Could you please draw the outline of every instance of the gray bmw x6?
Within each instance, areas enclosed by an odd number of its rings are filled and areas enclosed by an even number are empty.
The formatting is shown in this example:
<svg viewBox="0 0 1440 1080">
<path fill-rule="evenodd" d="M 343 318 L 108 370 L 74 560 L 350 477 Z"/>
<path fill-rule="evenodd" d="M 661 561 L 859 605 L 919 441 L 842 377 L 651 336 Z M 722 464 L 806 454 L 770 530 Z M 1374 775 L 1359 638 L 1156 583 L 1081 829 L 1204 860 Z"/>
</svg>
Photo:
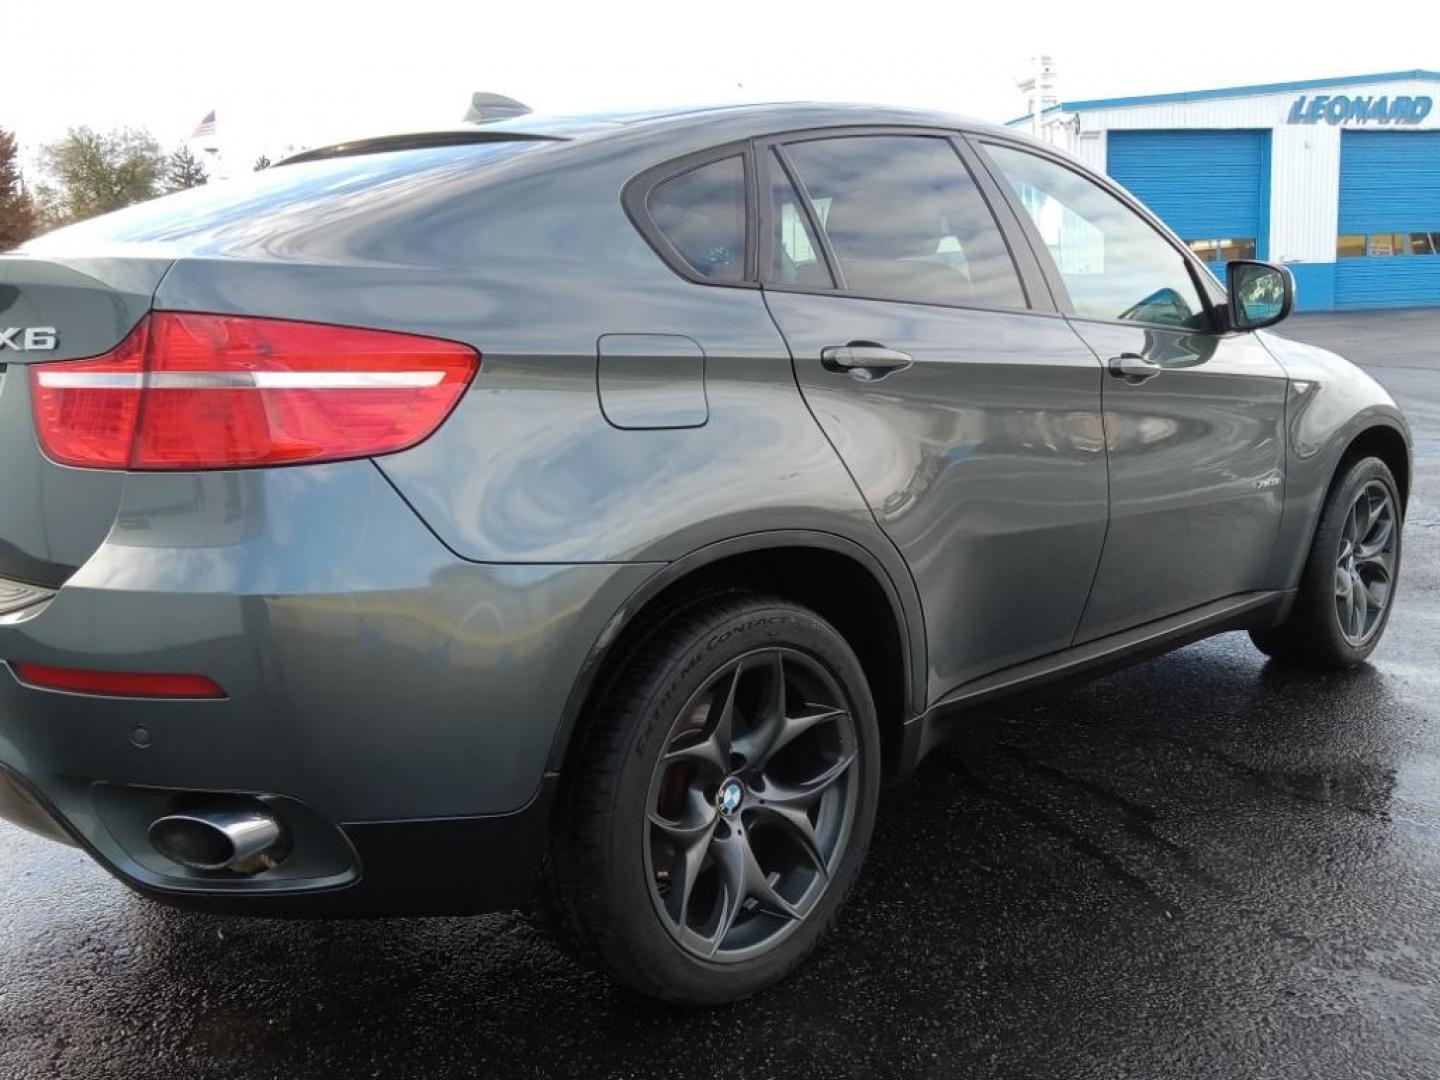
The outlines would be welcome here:
<svg viewBox="0 0 1440 1080">
<path fill-rule="evenodd" d="M 1411 464 L 1406 422 L 1382 388 L 1340 357 L 1264 333 L 1293 306 L 1289 272 L 1260 262 L 1229 263 L 1225 288 L 1127 192 L 1038 143 L 948 114 L 780 104 L 598 119 L 532 118 L 333 146 L 248 178 L 161 200 L 54 233 L 0 260 L 0 815 L 86 852 L 145 897 L 211 911 L 306 915 L 470 913 L 543 901 L 558 927 L 629 986 L 669 1000 L 717 1003 L 757 991 L 800 963 L 831 923 L 862 866 L 882 783 L 902 777 L 957 724 L 1011 695 L 1241 628 L 1277 663 L 1350 667 L 1374 650 L 1394 600 Z"/>
</svg>

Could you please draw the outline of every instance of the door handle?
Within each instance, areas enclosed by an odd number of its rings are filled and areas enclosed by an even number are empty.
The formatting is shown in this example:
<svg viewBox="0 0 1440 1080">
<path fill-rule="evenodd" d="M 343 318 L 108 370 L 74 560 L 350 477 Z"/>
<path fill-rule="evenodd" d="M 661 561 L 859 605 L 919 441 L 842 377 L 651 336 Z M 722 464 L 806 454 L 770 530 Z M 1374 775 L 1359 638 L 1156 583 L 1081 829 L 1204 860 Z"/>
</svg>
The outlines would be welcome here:
<svg viewBox="0 0 1440 1080">
<path fill-rule="evenodd" d="M 1109 359 L 1108 368 L 1111 375 L 1121 378 L 1128 384 L 1137 385 L 1162 374 L 1163 369 L 1158 364 L 1136 353 L 1124 353 Z"/>
<path fill-rule="evenodd" d="M 859 381 L 873 381 L 895 371 L 903 370 L 913 365 L 913 358 L 907 353 L 870 342 L 856 341 L 843 346 L 829 346 L 822 349 L 821 354 L 822 367 L 834 372 L 848 372 Z"/>
</svg>

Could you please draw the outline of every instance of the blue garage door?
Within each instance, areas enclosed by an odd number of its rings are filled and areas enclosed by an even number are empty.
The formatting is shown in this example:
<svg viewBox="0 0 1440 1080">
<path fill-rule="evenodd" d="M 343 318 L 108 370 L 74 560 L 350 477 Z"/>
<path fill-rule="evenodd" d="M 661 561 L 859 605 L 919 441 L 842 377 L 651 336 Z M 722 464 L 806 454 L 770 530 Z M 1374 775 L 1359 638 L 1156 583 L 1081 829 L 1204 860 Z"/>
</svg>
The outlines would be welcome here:
<svg viewBox="0 0 1440 1080">
<path fill-rule="evenodd" d="M 1108 133 L 1107 168 L 1109 174 L 1144 202 L 1206 261 L 1216 267 L 1232 258 L 1264 258 L 1267 245 L 1269 178 L 1269 131 L 1183 131 L 1112 131 Z"/>
<path fill-rule="evenodd" d="M 1335 294 L 1337 308 L 1414 306 L 1440 303 L 1440 132 L 1348 131 L 1342 133 L 1339 219 Z"/>
</svg>

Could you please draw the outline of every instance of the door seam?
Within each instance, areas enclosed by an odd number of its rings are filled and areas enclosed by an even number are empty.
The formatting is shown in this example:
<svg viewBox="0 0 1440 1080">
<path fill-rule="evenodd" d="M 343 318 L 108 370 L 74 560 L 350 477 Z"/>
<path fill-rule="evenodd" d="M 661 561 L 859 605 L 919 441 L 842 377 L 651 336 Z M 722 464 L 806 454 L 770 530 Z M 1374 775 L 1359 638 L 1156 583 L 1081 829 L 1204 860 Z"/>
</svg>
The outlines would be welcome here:
<svg viewBox="0 0 1440 1080">
<path fill-rule="evenodd" d="M 1073 629 L 1069 647 L 1074 648 L 1094 597 L 1107 546 L 1113 517 L 1112 478 L 1110 450 L 1111 445 L 1108 413 L 1106 409 L 1106 365 L 1089 341 L 1076 329 L 1069 317 L 1061 316 L 1072 332 L 1097 361 L 1096 376 L 1099 380 L 1099 408 L 1102 425 L 1102 441 L 1104 449 L 1106 466 L 1106 506 L 1107 510 L 1101 546 L 1092 575 L 1092 580 L 1079 616 Z"/>
<path fill-rule="evenodd" d="M 877 532 L 894 551 L 910 580 L 919 609 L 920 621 L 919 628 L 921 651 L 926 669 L 921 673 L 924 689 L 924 704 L 918 709 L 921 713 L 930 707 L 930 686 L 927 618 L 923 593 L 914 577 L 914 571 L 904 553 L 884 528 L 850 467 L 817 417 L 799 380 L 793 348 L 769 305 L 767 292 L 762 282 L 759 290 L 766 312 L 785 347 L 793 383 L 797 394 L 812 422 L 854 487 L 857 495 L 869 514 Z M 1107 466 L 1107 505 L 1108 501 L 1108 470 Z"/>
</svg>

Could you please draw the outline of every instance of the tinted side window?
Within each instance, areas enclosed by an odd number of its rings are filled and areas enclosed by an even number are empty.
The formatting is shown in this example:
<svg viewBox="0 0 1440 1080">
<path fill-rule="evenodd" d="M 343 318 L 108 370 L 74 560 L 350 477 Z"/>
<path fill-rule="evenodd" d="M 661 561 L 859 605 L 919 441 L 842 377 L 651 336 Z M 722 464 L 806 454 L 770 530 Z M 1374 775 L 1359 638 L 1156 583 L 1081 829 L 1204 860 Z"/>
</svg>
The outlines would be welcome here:
<svg viewBox="0 0 1440 1080">
<path fill-rule="evenodd" d="M 1036 227 L 1068 289 L 1077 314 L 1097 318 L 1181 326 L 1194 329 L 1209 328 L 1209 318 L 1182 256 L 1153 227 L 1116 197 L 1083 175 L 1038 155 L 992 144 L 985 149 L 1013 188 Z"/>
<path fill-rule="evenodd" d="M 738 155 L 698 167 L 661 182 L 652 189 L 647 200 L 647 209 L 655 224 L 693 272 L 706 279 L 717 282 L 741 282 L 745 275 L 746 188 L 743 159 Z"/>
<path fill-rule="evenodd" d="M 878 135 L 823 139 L 792 144 L 785 147 L 835 253 L 844 288 L 867 296 L 916 302 L 988 307 L 1022 308 L 1027 305 L 1016 268 L 994 219 L 952 145 L 939 137 Z"/>
<path fill-rule="evenodd" d="M 832 288 L 833 282 L 803 204 L 777 158 L 772 156 L 770 175 L 770 205 L 773 234 L 766 280 L 779 283 L 814 288 Z"/>
</svg>

